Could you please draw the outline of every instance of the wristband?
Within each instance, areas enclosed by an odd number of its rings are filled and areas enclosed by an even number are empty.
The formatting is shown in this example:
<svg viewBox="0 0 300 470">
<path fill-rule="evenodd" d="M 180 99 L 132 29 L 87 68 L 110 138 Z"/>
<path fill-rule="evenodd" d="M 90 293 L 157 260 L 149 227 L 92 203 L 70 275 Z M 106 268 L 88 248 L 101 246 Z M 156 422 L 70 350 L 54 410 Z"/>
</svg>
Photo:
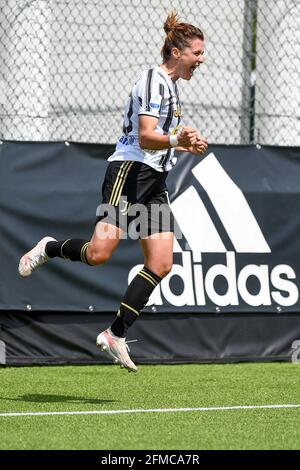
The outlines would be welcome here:
<svg viewBox="0 0 300 470">
<path fill-rule="evenodd" d="M 171 146 L 171 147 L 175 147 L 178 146 L 178 136 L 176 135 L 170 135 L 169 138 L 169 142 Z"/>
</svg>

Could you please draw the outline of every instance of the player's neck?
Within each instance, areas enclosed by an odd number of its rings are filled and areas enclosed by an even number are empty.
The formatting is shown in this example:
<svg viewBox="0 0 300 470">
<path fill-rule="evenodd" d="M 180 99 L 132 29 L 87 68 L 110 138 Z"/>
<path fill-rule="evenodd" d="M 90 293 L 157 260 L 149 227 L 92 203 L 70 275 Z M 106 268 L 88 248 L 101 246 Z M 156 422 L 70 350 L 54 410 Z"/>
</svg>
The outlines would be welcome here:
<svg viewBox="0 0 300 470">
<path fill-rule="evenodd" d="M 179 77 L 176 75 L 175 71 L 175 67 L 170 64 L 166 63 L 164 63 L 160 65 L 160 67 L 169 77 L 173 82 L 175 82 L 177 81 Z"/>
</svg>

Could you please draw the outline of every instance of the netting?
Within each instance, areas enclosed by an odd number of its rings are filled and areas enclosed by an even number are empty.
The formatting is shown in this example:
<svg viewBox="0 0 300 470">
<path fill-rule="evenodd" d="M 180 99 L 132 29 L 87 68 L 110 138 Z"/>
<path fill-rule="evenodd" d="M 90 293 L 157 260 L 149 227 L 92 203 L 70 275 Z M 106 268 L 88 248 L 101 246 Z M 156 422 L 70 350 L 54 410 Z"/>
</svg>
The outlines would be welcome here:
<svg viewBox="0 0 300 470">
<path fill-rule="evenodd" d="M 191 22 L 203 30 L 206 41 L 205 61 L 190 82 L 179 81 L 184 122 L 196 126 L 212 143 L 233 144 L 258 142 L 264 144 L 300 146 L 300 0 L 290 0 L 160 0 L 0 0 L 1 11 L 0 26 L 0 138 L 5 140 L 56 141 L 66 140 L 81 142 L 115 143 L 121 133 L 124 105 L 133 83 L 141 71 L 161 63 L 160 50 L 164 39 L 163 22 L 170 10 L 176 9 L 182 21 Z"/>
</svg>

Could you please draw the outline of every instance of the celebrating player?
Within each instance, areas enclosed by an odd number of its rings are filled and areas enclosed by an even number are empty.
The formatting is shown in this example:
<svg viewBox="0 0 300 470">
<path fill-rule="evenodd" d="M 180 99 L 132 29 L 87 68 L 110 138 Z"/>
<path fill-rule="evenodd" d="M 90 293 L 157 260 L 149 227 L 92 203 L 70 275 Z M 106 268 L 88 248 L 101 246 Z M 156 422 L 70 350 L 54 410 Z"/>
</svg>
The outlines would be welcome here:
<svg viewBox="0 0 300 470">
<path fill-rule="evenodd" d="M 21 258 L 19 266 L 19 274 L 24 277 L 31 275 L 33 271 L 51 258 L 59 257 L 73 261 L 80 261 L 89 265 L 98 265 L 107 261 L 117 247 L 124 231 L 129 232 L 129 223 L 138 233 L 144 256 L 144 266 L 128 286 L 115 319 L 110 327 L 98 335 L 96 345 L 129 371 L 137 371 L 137 367 L 130 358 L 125 338 L 128 329 L 136 319 L 146 304 L 153 290 L 172 269 L 174 229 L 173 218 L 168 201 L 166 178 L 176 161 L 175 150 L 190 152 L 196 155 L 202 155 L 207 148 L 207 141 L 192 127 L 182 127 L 181 122 L 181 109 L 177 85 L 177 81 L 181 78 L 189 81 L 197 68 L 203 62 L 204 46 L 204 35 L 200 29 L 190 24 L 179 22 L 176 13 L 170 13 L 167 18 L 164 25 L 166 36 L 162 50 L 163 64 L 142 72 L 134 85 L 125 108 L 123 134 L 118 141 L 114 154 L 108 158 L 109 163 L 102 188 L 103 200 L 99 210 L 95 229 L 91 241 L 80 239 L 70 239 L 59 241 L 51 237 L 45 237 L 30 251 Z M 144 208 L 143 217 L 137 217 L 136 206 Z"/>
</svg>

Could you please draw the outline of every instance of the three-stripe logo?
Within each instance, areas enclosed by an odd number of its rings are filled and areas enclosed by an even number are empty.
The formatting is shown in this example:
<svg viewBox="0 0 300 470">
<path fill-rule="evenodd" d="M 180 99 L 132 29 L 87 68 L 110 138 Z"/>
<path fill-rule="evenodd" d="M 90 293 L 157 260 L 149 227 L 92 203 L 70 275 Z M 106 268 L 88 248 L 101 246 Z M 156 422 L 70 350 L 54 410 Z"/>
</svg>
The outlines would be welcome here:
<svg viewBox="0 0 300 470">
<path fill-rule="evenodd" d="M 191 171 L 206 192 L 237 253 L 270 253 L 271 250 L 241 190 L 225 171 L 218 161 L 212 152 Z M 204 253 L 224 253 L 228 251 L 196 189 L 192 185 L 171 203 L 172 210 L 180 228 L 183 233 L 194 256 Z M 181 246 L 175 241 L 174 252 L 182 252 Z"/>
</svg>

